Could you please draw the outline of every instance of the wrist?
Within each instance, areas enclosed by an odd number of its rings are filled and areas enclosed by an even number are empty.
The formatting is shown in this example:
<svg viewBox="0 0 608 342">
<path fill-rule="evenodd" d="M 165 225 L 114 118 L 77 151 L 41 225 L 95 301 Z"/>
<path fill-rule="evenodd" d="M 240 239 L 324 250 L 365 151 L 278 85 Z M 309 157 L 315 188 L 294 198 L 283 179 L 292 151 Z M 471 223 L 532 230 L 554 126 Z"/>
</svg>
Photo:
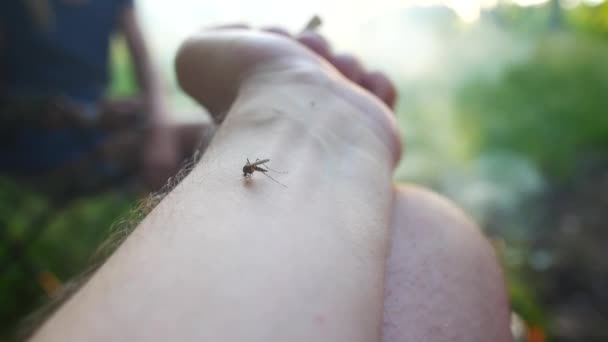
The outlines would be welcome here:
<svg viewBox="0 0 608 342">
<path fill-rule="evenodd" d="M 239 90 L 239 94 L 222 125 L 224 132 L 248 132 L 255 130 L 266 137 L 264 143 L 268 148 L 273 142 L 273 137 L 279 140 L 274 142 L 283 147 L 289 146 L 293 149 L 302 144 L 316 144 L 335 158 L 338 151 L 343 155 L 344 150 L 362 152 L 373 155 L 392 169 L 399 159 L 401 145 L 396 123 L 391 111 L 377 99 L 352 83 L 336 79 L 334 75 L 317 67 L 316 72 L 307 70 L 282 72 L 278 74 L 265 72 L 264 76 L 250 77 Z"/>
<path fill-rule="evenodd" d="M 313 183 L 317 189 L 332 189 L 339 196 L 336 188 L 341 183 L 345 189 L 359 183 L 357 193 L 388 193 L 392 182 L 392 172 L 397 159 L 397 150 L 386 137 L 394 133 L 384 131 L 373 123 L 372 119 L 381 120 L 376 117 L 388 113 L 366 112 L 366 109 L 379 110 L 376 106 L 363 107 L 353 102 L 338 88 L 330 82 L 323 85 L 301 82 L 296 84 L 267 83 L 251 84 L 241 89 L 237 98 L 215 136 L 200 165 L 197 178 L 215 179 L 224 187 L 231 188 L 236 178 L 227 175 L 240 175 L 247 158 L 251 161 L 257 159 L 270 159 L 269 168 L 289 172 L 285 174 L 269 174 L 291 189 L 308 189 Z M 280 191 L 281 187 L 268 186 L 264 191 Z M 261 184 L 266 181 L 263 176 L 253 175 L 262 179 L 252 184 Z M 353 196 L 344 194 L 345 198 Z"/>
</svg>

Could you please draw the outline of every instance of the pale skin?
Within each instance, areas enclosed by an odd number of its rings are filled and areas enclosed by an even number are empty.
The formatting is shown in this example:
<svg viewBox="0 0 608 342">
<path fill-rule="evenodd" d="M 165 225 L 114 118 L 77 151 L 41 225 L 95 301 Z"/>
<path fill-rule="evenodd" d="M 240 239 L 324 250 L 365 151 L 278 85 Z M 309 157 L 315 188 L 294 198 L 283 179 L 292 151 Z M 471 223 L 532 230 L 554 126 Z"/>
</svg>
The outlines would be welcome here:
<svg viewBox="0 0 608 342">
<path fill-rule="evenodd" d="M 330 64 L 294 41 L 281 36 L 238 29 L 207 31 L 187 41 L 178 54 L 176 68 L 182 88 L 214 113 L 228 113 L 205 155 L 191 173 L 159 204 L 81 290 L 66 303 L 39 330 L 33 340 L 50 341 L 166 340 L 220 341 L 509 341 L 509 312 L 502 276 L 490 245 L 467 217 L 442 197 L 411 185 L 394 186 L 391 175 L 400 154 L 399 136 L 388 104 L 393 102 L 388 80 L 347 61 L 308 42 Z M 256 173 L 247 182 L 241 178 L 246 159 L 271 159 L 269 166 L 289 172 L 277 176 L 287 189 Z M 349 62 L 358 73 L 347 74 Z"/>
</svg>

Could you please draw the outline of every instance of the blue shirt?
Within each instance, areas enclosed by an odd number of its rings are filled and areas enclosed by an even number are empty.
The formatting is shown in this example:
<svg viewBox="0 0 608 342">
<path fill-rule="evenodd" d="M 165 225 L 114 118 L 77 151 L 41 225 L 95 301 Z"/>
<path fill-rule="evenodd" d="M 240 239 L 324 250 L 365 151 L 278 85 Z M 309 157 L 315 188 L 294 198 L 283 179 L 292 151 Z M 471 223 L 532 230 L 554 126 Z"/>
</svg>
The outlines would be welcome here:
<svg viewBox="0 0 608 342">
<path fill-rule="evenodd" d="M 26 7 L 26 0 L 0 0 L 0 28 L 3 34 L 2 46 L 0 46 L 0 95 L 23 97 L 63 96 L 80 105 L 95 105 L 103 95 L 108 82 L 108 58 L 110 37 L 117 25 L 121 10 L 132 5 L 132 0 L 47 0 L 50 10 L 43 16 L 38 16 Z M 30 127 L 22 127 L 11 133 L 11 137 L 0 137 L 0 173 L 8 171 L 23 174 L 34 174 L 48 171 L 89 154 L 106 138 L 104 133 L 93 130 L 85 132 L 70 128 L 49 130 Z"/>
<path fill-rule="evenodd" d="M 0 5 L 0 24 L 4 33 L 4 44 L 1 48 L 5 53 L 0 62 L 3 91 L 17 96 L 22 95 L 47 96 L 62 95 L 81 103 L 93 103 L 98 101 L 103 94 L 108 82 L 108 67 L 109 39 L 117 25 L 120 12 L 124 7 L 132 5 L 132 0 L 47 0 L 50 10 L 45 14 L 37 16 L 32 10 L 28 10 L 25 0 L 1 0 Z"/>
</svg>

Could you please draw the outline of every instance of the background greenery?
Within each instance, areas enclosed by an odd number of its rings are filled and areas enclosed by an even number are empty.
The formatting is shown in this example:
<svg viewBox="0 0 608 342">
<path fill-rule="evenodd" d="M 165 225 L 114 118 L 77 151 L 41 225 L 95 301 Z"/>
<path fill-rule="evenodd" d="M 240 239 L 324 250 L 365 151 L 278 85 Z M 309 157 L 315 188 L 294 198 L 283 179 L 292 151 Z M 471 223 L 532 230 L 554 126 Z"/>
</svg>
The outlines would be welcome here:
<svg viewBox="0 0 608 342">
<path fill-rule="evenodd" d="M 445 60 L 435 78 L 414 81 L 397 79 L 401 97 L 397 112 L 405 137 L 406 155 L 396 173 L 397 180 L 414 181 L 427 185 L 452 198 L 475 216 L 493 240 L 506 268 L 513 310 L 528 324 L 530 341 L 608 341 L 608 259 L 603 251 L 608 241 L 608 153 L 608 95 L 608 3 L 593 6 L 582 4 L 566 10 L 553 1 L 541 6 L 520 7 L 504 2 L 496 8 L 483 13 L 479 21 L 465 26 L 453 12 L 440 7 L 424 8 L 422 13 L 432 28 L 455 53 Z M 123 192 L 111 191 L 96 196 L 72 201 L 60 208 L 52 198 L 20 187 L 5 178 L 0 183 L 0 219 L 4 227 L 0 248 L 0 325 L 3 338 L 8 339 L 19 319 L 47 300 L 48 272 L 61 282 L 69 279 L 85 269 L 98 245 L 108 234 L 108 228 L 132 206 L 136 196 Z M 121 40 L 113 42 L 112 96 L 130 95 L 135 91 L 127 53 Z M 21 241 L 35 227 L 42 232 L 33 241 Z M 43 226 L 32 227 L 39 216 L 47 216 Z M 474 56 L 471 42 L 483 48 Z M 17 250 L 9 242 L 22 242 Z"/>
</svg>

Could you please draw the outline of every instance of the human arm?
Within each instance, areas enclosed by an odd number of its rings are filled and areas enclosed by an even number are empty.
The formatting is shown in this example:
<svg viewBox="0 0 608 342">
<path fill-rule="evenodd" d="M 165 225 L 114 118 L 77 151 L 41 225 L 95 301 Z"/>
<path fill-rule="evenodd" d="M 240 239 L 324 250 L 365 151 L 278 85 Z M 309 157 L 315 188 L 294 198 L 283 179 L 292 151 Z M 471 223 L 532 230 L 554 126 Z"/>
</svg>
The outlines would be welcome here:
<svg viewBox="0 0 608 342">
<path fill-rule="evenodd" d="M 150 113 L 150 121 L 154 124 L 165 124 L 171 119 L 167 117 L 167 112 L 165 100 L 163 96 L 161 80 L 157 70 L 154 66 L 148 48 L 137 19 L 134 7 L 131 5 L 127 5 L 120 11 L 120 25 L 121 31 L 125 37 L 128 49 L 132 59 L 137 83 L 140 89 L 144 102 L 146 111 Z"/>
<path fill-rule="evenodd" d="M 176 131 L 172 125 L 162 87 L 162 83 L 157 68 L 153 67 L 153 62 L 136 16 L 135 10 L 132 5 L 128 5 L 121 10 L 120 17 L 120 27 L 126 39 L 127 44 L 135 70 L 135 75 L 143 98 L 144 110 L 148 116 L 142 159 L 142 170 L 145 181 L 154 189 L 158 189 L 176 172 L 180 161 L 179 141 Z"/>
<path fill-rule="evenodd" d="M 223 31 L 208 34 L 192 40 L 182 49 L 177 62 L 178 75 L 184 89 L 214 112 L 230 111 L 206 153 L 190 174 L 161 202 L 87 284 L 48 321 L 35 337 L 41 340 L 136 340 L 309 341 L 370 341 L 379 339 L 383 302 L 384 271 L 392 197 L 391 173 L 399 152 L 399 140 L 389 110 L 376 99 L 343 79 L 337 72 L 300 46 L 285 38 L 244 32 Z M 280 177 L 285 189 L 256 173 L 249 182 L 240 178 L 245 158 L 271 158 L 271 167 L 290 172 Z"/>
</svg>

